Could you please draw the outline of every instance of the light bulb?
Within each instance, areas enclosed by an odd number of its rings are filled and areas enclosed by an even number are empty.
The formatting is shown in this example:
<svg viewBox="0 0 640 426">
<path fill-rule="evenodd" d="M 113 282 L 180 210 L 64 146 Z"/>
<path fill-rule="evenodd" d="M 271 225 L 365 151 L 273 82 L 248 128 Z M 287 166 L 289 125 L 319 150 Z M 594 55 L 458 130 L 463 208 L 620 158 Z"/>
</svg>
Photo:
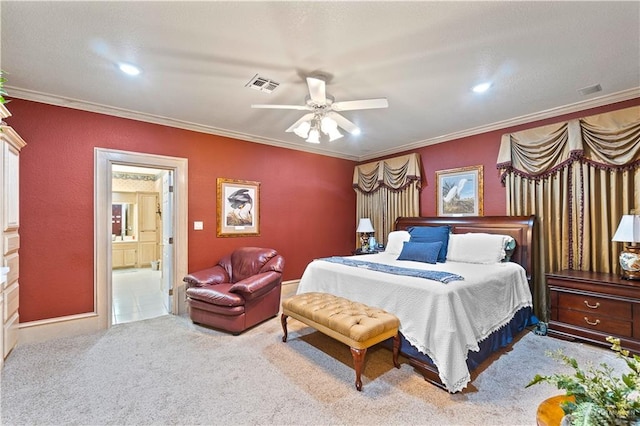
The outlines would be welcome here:
<svg viewBox="0 0 640 426">
<path fill-rule="evenodd" d="M 486 83 L 479 84 L 475 86 L 472 88 L 473 92 L 478 93 L 483 93 L 487 91 L 491 86 L 491 83 L 489 82 L 484 82 Z"/>
<path fill-rule="evenodd" d="M 129 75 L 134 76 L 139 75 L 141 72 L 140 68 L 134 65 L 126 63 L 120 63 L 118 66 L 121 71 Z"/>
</svg>

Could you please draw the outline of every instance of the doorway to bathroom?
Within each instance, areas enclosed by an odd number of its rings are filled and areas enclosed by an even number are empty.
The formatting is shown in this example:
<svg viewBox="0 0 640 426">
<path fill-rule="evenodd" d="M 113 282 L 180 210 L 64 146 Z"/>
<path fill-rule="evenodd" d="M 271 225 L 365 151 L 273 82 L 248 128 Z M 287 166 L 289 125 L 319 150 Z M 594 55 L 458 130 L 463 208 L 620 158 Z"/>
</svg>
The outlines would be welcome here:
<svg viewBox="0 0 640 426">
<path fill-rule="evenodd" d="M 183 314 L 187 304 L 183 301 L 184 287 L 176 278 L 187 274 L 187 159 L 99 148 L 95 148 L 95 222 L 96 312 L 103 327 L 107 328 L 114 324 L 139 320 L 164 314 Z M 140 185 L 134 180 L 147 181 L 147 186 Z"/>
<path fill-rule="evenodd" d="M 171 313 L 171 298 L 163 282 L 167 274 L 161 266 L 165 239 L 164 234 L 173 235 L 171 220 L 173 171 L 144 167 L 112 164 L 112 202 L 111 209 L 112 255 L 112 325 L 153 318 Z"/>
</svg>

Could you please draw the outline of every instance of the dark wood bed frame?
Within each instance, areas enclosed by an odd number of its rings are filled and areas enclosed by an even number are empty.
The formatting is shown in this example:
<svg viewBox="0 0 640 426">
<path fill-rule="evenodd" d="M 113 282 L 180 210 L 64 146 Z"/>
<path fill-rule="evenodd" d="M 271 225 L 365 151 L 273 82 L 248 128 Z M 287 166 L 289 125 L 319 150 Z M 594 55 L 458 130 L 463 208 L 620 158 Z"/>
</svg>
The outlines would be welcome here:
<svg viewBox="0 0 640 426">
<path fill-rule="evenodd" d="M 511 235 L 516 241 L 516 248 L 510 260 L 521 265 L 525 269 L 530 288 L 532 287 L 534 270 L 534 252 L 533 248 L 535 225 L 535 216 L 488 216 L 480 217 L 464 216 L 462 217 L 399 217 L 395 223 L 395 230 L 404 230 L 413 226 L 451 226 L 453 233 L 481 232 L 485 233 Z M 428 381 L 444 389 L 436 367 L 403 353 L 413 367 Z"/>
</svg>

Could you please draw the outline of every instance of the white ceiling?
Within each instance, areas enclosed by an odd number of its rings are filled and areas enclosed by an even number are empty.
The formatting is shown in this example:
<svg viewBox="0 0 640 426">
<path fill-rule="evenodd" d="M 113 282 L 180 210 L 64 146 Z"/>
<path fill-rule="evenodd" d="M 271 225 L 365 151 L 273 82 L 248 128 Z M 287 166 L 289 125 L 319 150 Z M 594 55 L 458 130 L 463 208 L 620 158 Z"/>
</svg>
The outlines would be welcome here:
<svg viewBox="0 0 640 426">
<path fill-rule="evenodd" d="M 640 96 L 640 2 L 330 2 L 326 1 L 194 2 L 31 2 L 1 1 L 1 66 L 8 74 L 7 91 L 14 97 L 79 108 L 355 160 L 363 160 L 473 134 Z M 327 91 L 338 101 L 387 97 L 389 109 L 348 111 L 342 114 L 362 128 L 362 134 L 313 145 L 286 130 L 304 111 L 251 109 L 251 103 L 303 104 L 307 93 L 304 77 L 320 72 L 328 76 Z M 256 73 L 281 84 L 272 94 L 244 87 Z M 121 74 L 114 64 L 122 60 L 141 66 L 143 73 L 135 78 Z M 494 86 L 482 96 L 471 92 L 471 86 L 489 80 Z M 603 91 L 584 96 L 578 90 L 599 83 Z"/>
</svg>

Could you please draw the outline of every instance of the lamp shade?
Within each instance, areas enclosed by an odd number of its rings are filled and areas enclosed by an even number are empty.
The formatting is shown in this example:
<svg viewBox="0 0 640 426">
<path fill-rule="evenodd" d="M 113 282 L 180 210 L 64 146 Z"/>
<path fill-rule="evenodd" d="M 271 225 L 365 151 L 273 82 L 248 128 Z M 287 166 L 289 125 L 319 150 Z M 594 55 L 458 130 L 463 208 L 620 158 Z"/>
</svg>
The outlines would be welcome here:
<svg viewBox="0 0 640 426">
<path fill-rule="evenodd" d="M 361 233 L 369 233 L 374 232 L 374 229 L 371 222 L 369 218 L 360 218 L 358 227 L 356 231 L 356 232 Z"/>
<path fill-rule="evenodd" d="M 619 225 L 611 241 L 620 242 L 625 242 L 636 243 L 640 242 L 640 215 L 623 215 Z"/>
<path fill-rule="evenodd" d="M 309 121 L 304 121 L 294 129 L 294 133 L 300 137 L 307 139 L 311 126 Z"/>
<path fill-rule="evenodd" d="M 319 137 L 320 135 L 318 130 L 314 128 L 312 128 L 309 132 L 308 139 L 306 139 L 306 142 L 313 143 L 320 143 Z"/>
<path fill-rule="evenodd" d="M 330 117 L 326 116 L 321 119 L 321 128 L 322 132 L 328 135 L 329 134 L 334 130 L 337 129 L 337 123 Z"/>
<path fill-rule="evenodd" d="M 330 130 L 329 134 L 330 141 L 333 141 L 343 137 L 343 136 L 339 131 L 337 128 Z"/>
</svg>

